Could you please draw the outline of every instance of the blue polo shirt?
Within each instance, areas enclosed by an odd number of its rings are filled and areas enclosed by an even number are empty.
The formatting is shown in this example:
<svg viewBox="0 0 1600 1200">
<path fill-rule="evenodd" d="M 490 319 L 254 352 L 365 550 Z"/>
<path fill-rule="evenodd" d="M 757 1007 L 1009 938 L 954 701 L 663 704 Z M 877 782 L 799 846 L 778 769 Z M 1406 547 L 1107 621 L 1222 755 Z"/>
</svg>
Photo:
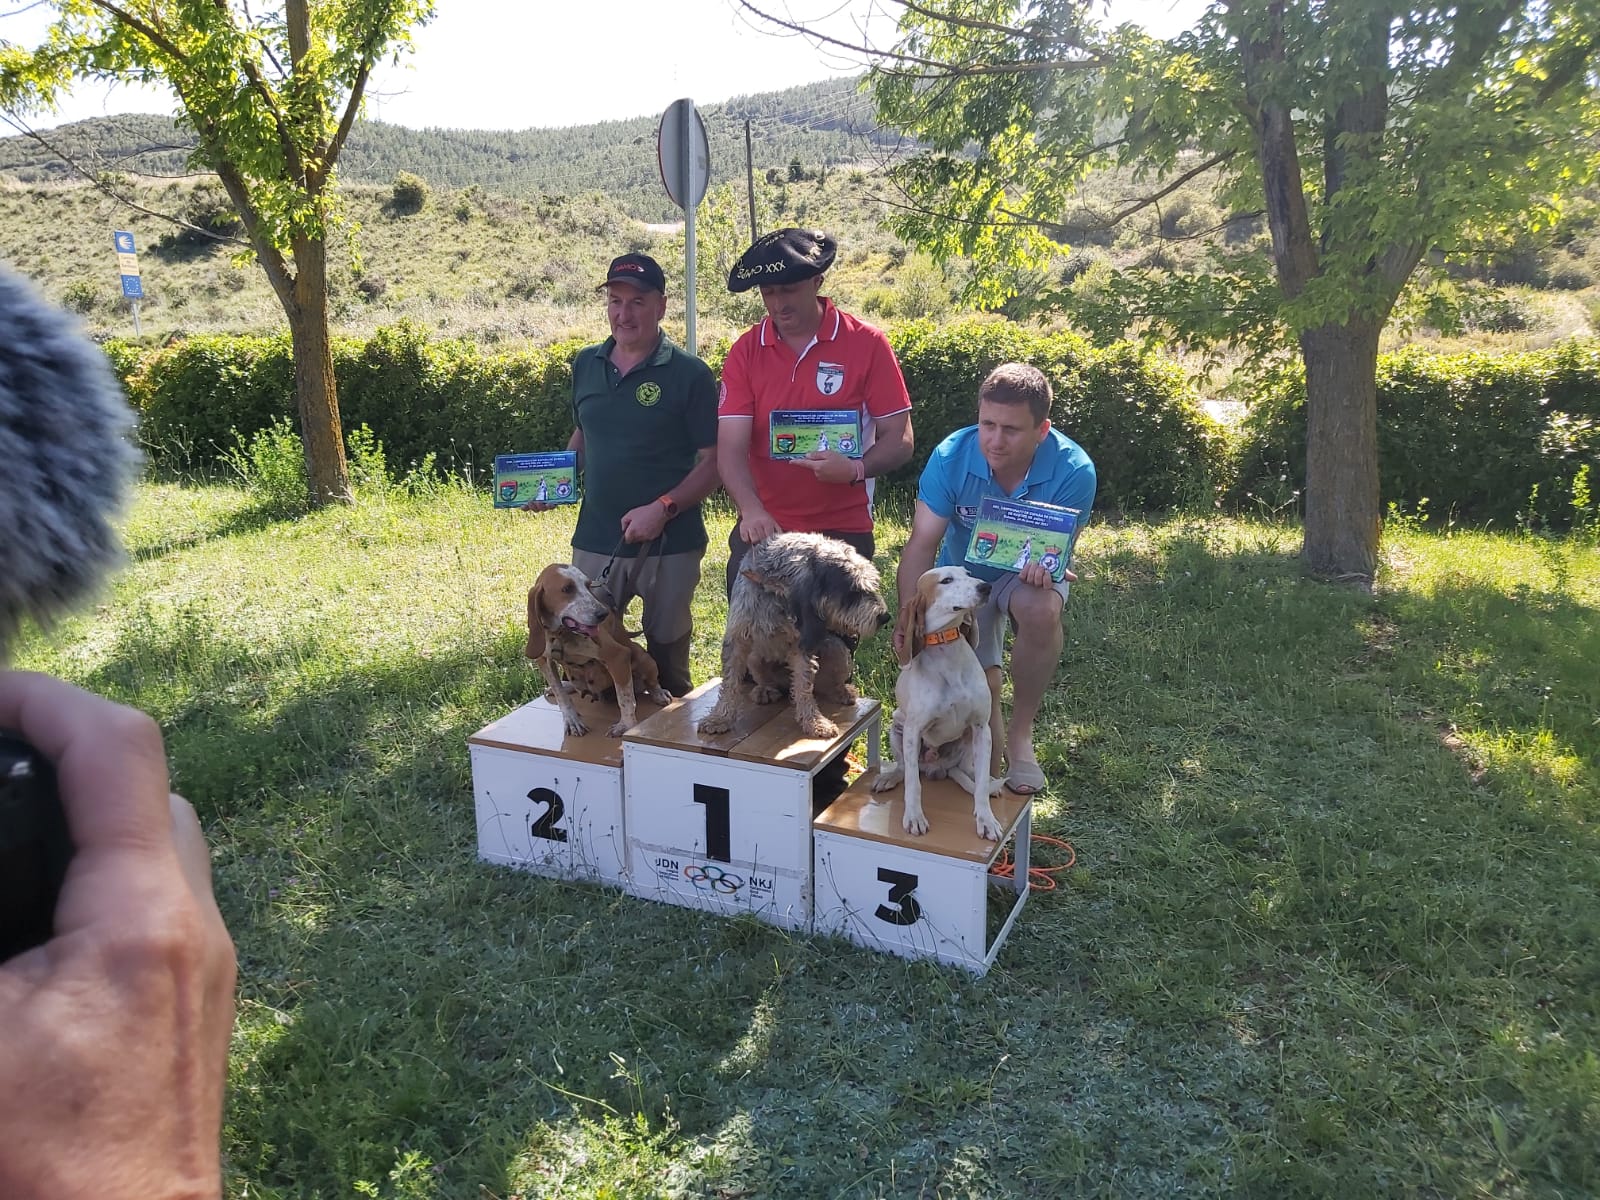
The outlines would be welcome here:
<svg viewBox="0 0 1600 1200">
<path fill-rule="evenodd" d="M 1087 522 L 1097 489 L 1096 469 L 1085 451 L 1053 426 L 1037 448 L 1026 477 L 1014 492 L 1007 493 L 995 480 L 981 451 L 977 424 L 953 432 L 934 449 L 919 479 L 918 499 L 937 515 L 950 521 L 935 566 L 961 565 L 980 578 L 992 582 L 1007 574 L 1004 569 L 965 562 L 980 502 L 988 497 L 1052 504 L 1079 510 L 1078 530 Z"/>
</svg>

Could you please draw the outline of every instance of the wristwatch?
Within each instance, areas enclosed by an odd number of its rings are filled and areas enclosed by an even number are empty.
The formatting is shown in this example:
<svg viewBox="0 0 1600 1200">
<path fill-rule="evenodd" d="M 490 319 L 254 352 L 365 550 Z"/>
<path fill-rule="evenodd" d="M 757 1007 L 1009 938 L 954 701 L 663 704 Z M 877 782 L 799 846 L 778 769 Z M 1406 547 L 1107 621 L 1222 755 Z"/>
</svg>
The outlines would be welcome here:
<svg viewBox="0 0 1600 1200">
<path fill-rule="evenodd" d="M 669 518 L 677 516 L 679 512 L 679 505 L 668 495 L 664 494 L 659 497 L 657 502 L 661 504 L 665 510 Z"/>
</svg>

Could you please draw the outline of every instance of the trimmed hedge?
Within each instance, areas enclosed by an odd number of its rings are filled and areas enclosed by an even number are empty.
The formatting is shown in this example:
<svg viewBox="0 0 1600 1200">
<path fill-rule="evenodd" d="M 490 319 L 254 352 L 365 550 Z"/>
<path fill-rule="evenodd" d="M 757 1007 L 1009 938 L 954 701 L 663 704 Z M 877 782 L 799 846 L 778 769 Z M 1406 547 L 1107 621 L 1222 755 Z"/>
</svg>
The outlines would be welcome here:
<svg viewBox="0 0 1600 1200">
<path fill-rule="evenodd" d="M 494 455 L 518 447 L 564 446 L 570 433 L 570 359 L 581 344 L 573 340 L 530 352 L 481 356 L 472 342 L 428 339 L 418 327 L 404 323 L 378 331 L 370 340 L 334 339 L 333 354 L 342 422 L 347 431 L 366 423 L 384 446 L 389 462 L 402 467 L 420 462 L 433 452 L 441 468 L 486 477 Z M 237 432 L 247 439 L 279 417 L 296 418 L 290 343 L 287 336 L 208 336 L 191 338 L 137 357 L 113 342 L 106 347 L 140 415 L 140 435 L 153 459 L 182 469 L 217 463 Z"/>
<path fill-rule="evenodd" d="M 1040 334 L 1012 324 L 971 322 L 937 327 L 922 323 L 901 327 L 889 336 L 913 398 L 917 451 L 912 461 L 889 479 L 914 483 L 933 448 L 951 431 L 975 422 L 977 387 L 992 368 L 1010 360 L 1032 363 L 1047 375 L 1055 392 L 1052 423 L 1087 450 L 1096 465 L 1099 488 L 1096 507 L 1102 510 L 1134 511 L 1209 505 L 1224 482 L 1228 456 L 1223 428 L 1200 411 L 1180 369 L 1125 342 L 1099 349 L 1072 333 Z"/>
<path fill-rule="evenodd" d="M 1442 355 L 1409 349 L 1379 358 L 1377 387 L 1381 495 L 1383 502 L 1415 509 L 1426 500 L 1428 513 L 1477 524 L 1523 522 L 1562 526 L 1572 522 L 1573 480 L 1587 464 L 1591 480 L 1600 480 L 1600 340 L 1574 340 L 1545 351 L 1496 355 L 1476 353 Z M 1303 377 L 1294 376 L 1259 394 L 1244 425 L 1237 481 L 1231 499 L 1243 507 L 1262 499 L 1272 505 L 1305 486 L 1305 395 Z"/>
<path fill-rule="evenodd" d="M 1220 465 L 1227 460 L 1222 430 L 1198 409 L 1179 370 L 1124 343 L 1100 351 L 1071 333 L 1041 334 L 1011 324 L 973 322 L 946 326 L 908 325 L 890 335 L 914 402 L 917 456 L 889 479 L 913 485 L 929 453 L 946 434 L 975 420 L 977 384 L 1002 361 L 1030 361 L 1046 373 L 1056 391 L 1053 421 L 1088 450 L 1098 466 L 1100 509 L 1161 509 L 1210 502 L 1223 482 Z M 419 327 L 405 323 L 380 330 L 365 342 L 336 338 L 333 350 L 342 421 L 347 430 L 366 424 L 382 442 L 389 462 L 404 468 L 434 453 L 441 468 L 486 478 L 494 453 L 564 446 L 570 432 L 570 360 L 582 343 L 572 341 L 520 352 L 484 357 L 470 341 L 428 338 Z M 141 436 L 154 459 L 180 468 L 215 463 L 237 433 L 248 438 L 280 416 L 294 417 L 292 362 L 287 335 L 271 337 L 200 336 L 142 355 L 125 343 L 107 343 L 107 351 L 141 414 Z M 714 371 L 720 368 L 725 345 L 709 356 Z"/>
</svg>

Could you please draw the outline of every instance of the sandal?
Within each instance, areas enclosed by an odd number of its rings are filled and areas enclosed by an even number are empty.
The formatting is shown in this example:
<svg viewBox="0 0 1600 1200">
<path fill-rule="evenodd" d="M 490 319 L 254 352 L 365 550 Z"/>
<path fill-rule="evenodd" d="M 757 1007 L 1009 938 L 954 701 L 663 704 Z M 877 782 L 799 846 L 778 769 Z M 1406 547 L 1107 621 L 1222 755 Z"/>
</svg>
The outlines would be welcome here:
<svg viewBox="0 0 1600 1200">
<path fill-rule="evenodd" d="M 1005 788 L 1016 796 L 1031 797 L 1044 790 L 1047 785 L 1047 779 L 1042 769 L 1036 762 L 1023 762 L 1012 766 L 1005 783 Z"/>
</svg>

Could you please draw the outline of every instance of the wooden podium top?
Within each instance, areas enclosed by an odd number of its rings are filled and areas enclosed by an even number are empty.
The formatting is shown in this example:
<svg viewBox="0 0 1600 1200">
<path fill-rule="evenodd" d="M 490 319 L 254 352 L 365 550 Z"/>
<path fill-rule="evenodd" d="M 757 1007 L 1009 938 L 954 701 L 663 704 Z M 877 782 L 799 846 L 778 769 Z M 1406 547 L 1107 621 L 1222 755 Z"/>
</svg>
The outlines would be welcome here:
<svg viewBox="0 0 1600 1200">
<path fill-rule="evenodd" d="M 622 739 L 608 736 L 608 731 L 620 716 L 618 705 L 573 695 L 572 700 L 590 732 L 580 736 L 567 734 L 559 707 L 547 698 L 541 697 L 505 715 L 476 732 L 468 740 L 469 744 L 541 754 L 615 768 L 622 766 Z M 660 705 L 640 700 L 637 709 L 637 718 L 641 721 L 667 710 Z"/>
<path fill-rule="evenodd" d="M 1001 847 L 1011 835 L 1032 798 L 1019 796 L 1004 789 L 990 801 L 1003 832 L 998 843 L 981 838 L 975 829 L 972 794 L 949 779 L 922 780 L 922 802 L 930 830 L 920 837 L 906 832 L 902 825 L 904 810 L 903 784 L 876 795 L 869 790 L 878 773 L 871 769 L 860 776 L 813 823 L 813 830 L 854 836 L 924 852 L 988 864 L 997 857 Z"/>
<path fill-rule="evenodd" d="M 700 720 L 715 706 L 721 681 L 713 679 L 625 734 L 626 742 L 726 757 L 737 760 L 810 772 L 842 746 L 854 740 L 879 712 L 880 703 L 871 697 L 840 705 L 819 705 L 820 711 L 840 726 L 838 735 L 830 739 L 804 738 L 796 722 L 789 699 L 763 706 L 744 704 L 732 730 L 718 735 L 701 735 L 696 728 Z"/>
</svg>

